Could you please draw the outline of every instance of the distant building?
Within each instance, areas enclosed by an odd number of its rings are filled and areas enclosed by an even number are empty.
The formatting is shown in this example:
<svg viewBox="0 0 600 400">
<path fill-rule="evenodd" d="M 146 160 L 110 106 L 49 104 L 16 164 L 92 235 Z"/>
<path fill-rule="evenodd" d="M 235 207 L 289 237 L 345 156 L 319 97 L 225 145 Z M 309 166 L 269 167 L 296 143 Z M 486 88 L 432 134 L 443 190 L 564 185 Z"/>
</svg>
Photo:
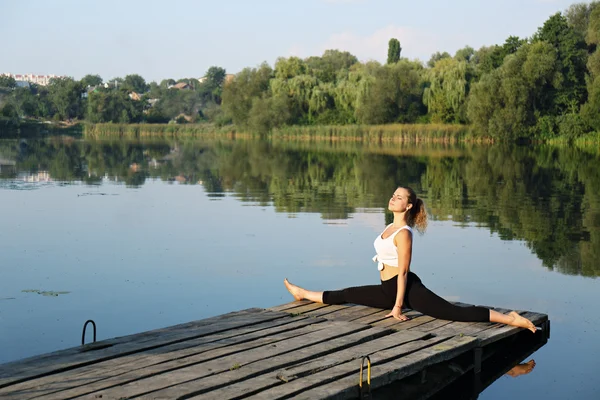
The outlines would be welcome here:
<svg viewBox="0 0 600 400">
<path fill-rule="evenodd" d="M 184 82 L 180 82 L 170 87 L 181 90 L 185 89 L 189 89 L 190 87 L 190 85 Z"/>
<path fill-rule="evenodd" d="M 5 76 L 11 77 L 17 81 L 32 83 L 38 85 L 45 86 L 49 84 L 52 78 L 62 78 L 65 76 L 51 75 L 45 75 L 25 74 L 21 74 L 1 73 L 0 75 Z"/>
<path fill-rule="evenodd" d="M 224 78 L 224 82 L 222 83 L 226 84 L 232 81 L 235 77 L 235 75 L 233 74 L 226 74 Z M 207 79 L 207 77 L 205 76 L 198 79 L 197 79 L 199 83 L 202 83 L 206 81 Z"/>
</svg>

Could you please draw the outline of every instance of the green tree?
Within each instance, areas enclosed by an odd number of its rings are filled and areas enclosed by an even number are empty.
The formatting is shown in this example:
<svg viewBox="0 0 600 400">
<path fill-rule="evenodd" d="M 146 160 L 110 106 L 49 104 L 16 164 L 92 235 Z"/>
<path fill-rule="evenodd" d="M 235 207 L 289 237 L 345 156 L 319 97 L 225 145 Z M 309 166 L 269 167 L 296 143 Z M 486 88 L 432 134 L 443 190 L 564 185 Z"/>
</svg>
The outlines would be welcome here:
<svg viewBox="0 0 600 400">
<path fill-rule="evenodd" d="M 144 93 L 148 91 L 149 87 L 143 77 L 137 74 L 126 75 L 121 86 L 122 90 L 133 91 L 139 93 Z"/>
<path fill-rule="evenodd" d="M 584 42 L 581 38 L 568 23 L 566 18 L 558 13 L 549 18 L 534 36 L 534 41 L 545 41 L 551 44 L 556 50 L 562 82 L 548 85 L 547 90 L 552 92 L 552 103 L 549 110 L 545 110 L 548 114 L 559 115 L 568 112 L 577 112 L 586 98 L 585 76 L 586 72 L 587 53 Z"/>
<path fill-rule="evenodd" d="M 556 51 L 548 42 L 537 42 L 531 45 L 524 45 L 519 48 L 516 53 L 506 57 L 502 66 L 483 76 L 479 81 L 472 86 L 467 105 L 467 116 L 477 130 L 485 136 L 511 140 L 521 137 L 527 137 L 530 133 L 530 128 L 536 125 L 537 121 L 536 117 L 547 101 L 545 87 L 555 81 L 556 74 L 559 69 Z"/>
<path fill-rule="evenodd" d="M 211 66 L 207 71 L 205 75 L 207 84 L 211 90 L 220 89 L 222 88 L 225 78 L 226 74 L 226 70 L 223 68 L 215 66 Z"/>
<path fill-rule="evenodd" d="M 527 43 L 527 40 L 519 38 L 515 36 L 511 36 L 506 39 L 505 43 L 501 46 L 496 45 L 488 47 L 482 47 L 474 56 L 476 68 L 476 75 L 480 77 L 484 74 L 490 72 L 495 69 L 500 67 L 507 55 L 514 54 L 522 46 Z"/>
<path fill-rule="evenodd" d="M 80 82 L 83 88 L 92 87 L 100 85 L 104 82 L 100 76 L 101 75 L 94 75 L 88 74 L 83 77 Z"/>
<path fill-rule="evenodd" d="M 423 91 L 421 76 L 422 65 L 406 60 L 402 60 L 397 63 L 383 66 L 377 64 L 373 64 L 374 70 L 373 79 L 364 81 L 364 85 L 359 92 L 356 105 L 356 117 L 359 122 L 367 124 L 381 124 L 395 122 L 414 122 L 418 116 L 423 113 L 422 95 Z"/>
<path fill-rule="evenodd" d="M 208 99 L 212 101 L 217 104 L 221 104 L 222 90 L 226 75 L 226 70 L 220 67 L 212 66 L 208 70 L 205 76 L 206 80 L 204 83 L 204 92 L 208 95 Z"/>
<path fill-rule="evenodd" d="M 103 123 L 108 122 L 119 123 L 140 122 L 142 115 L 142 102 L 131 100 L 126 92 L 118 90 L 100 90 L 89 94 L 87 105 L 87 111 L 86 116 L 87 120 L 93 123 Z"/>
<path fill-rule="evenodd" d="M 301 59 L 297 57 L 290 57 L 288 58 L 278 58 L 275 64 L 274 75 L 275 73 L 275 78 L 282 79 L 289 79 L 299 75 L 303 75 L 307 73 L 307 66 L 305 62 Z"/>
<path fill-rule="evenodd" d="M 83 89 L 81 83 L 71 78 L 52 78 L 48 86 L 49 98 L 56 112 L 55 116 L 62 120 L 82 117 L 84 111 L 82 105 L 83 105 L 82 98 Z"/>
<path fill-rule="evenodd" d="M 467 61 L 454 58 L 445 58 L 438 61 L 433 68 L 427 70 L 425 75 L 428 82 L 423 95 L 423 101 L 427 106 L 433 122 L 465 122 L 466 118 L 465 102 L 468 94 L 471 71 Z"/>
<path fill-rule="evenodd" d="M 568 23 L 573 29 L 581 38 L 585 38 L 587 33 L 590 16 L 592 12 L 597 6 L 600 2 L 596 1 L 593 1 L 589 3 L 576 3 L 571 5 L 565 12 L 565 16 Z"/>
<path fill-rule="evenodd" d="M 600 130 L 600 49 L 597 44 L 600 44 L 600 7 L 594 7 L 589 15 L 588 22 L 588 29 L 586 33 L 586 41 L 594 49 L 588 59 L 587 66 L 589 77 L 587 88 L 588 94 L 587 102 L 582 107 L 581 114 L 590 127 L 596 130 Z"/>
<path fill-rule="evenodd" d="M 160 82 L 160 86 L 162 89 L 166 89 L 170 86 L 174 85 L 177 82 L 173 79 L 165 79 Z"/>
<path fill-rule="evenodd" d="M 456 51 L 454 58 L 458 60 L 459 61 L 463 61 L 470 62 L 474 56 L 475 55 L 475 51 L 472 47 L 468 46 L 465 46 L 465 47 Z"/>
<path fill-rule="evenodd" d="M 16 82 L 14 78 L 7 75 L 0 75 L 0 88 L 7 88 L 11 89 L 16 87 Z"/>
<path fill-rule="evenodd" d="M 395 38 L 393 38 L 389 40 L 388 47 L 387 64 L 392 64 L 398 62 L 400 59 L 401 52 L 401 48 L 399 40 Z"/>
<path fill-rule="evenodd" d="M 337 80 L 340 73 L 343 75 L 354 65 L 358 63 L 358 58 L 345 50 L 344 52 L 337 50 L 326 50 L 321 57 L 310 57 L 305 60 L 310 75 L 315 76 L 320 82 L 334 82 Z"/>
<path fill-rule="evenodd" d="M 445 52 L 441 53 L 437 52 L 433 54 L 432 55 L 427 63 L 427 67 L 433 68 L 438 61 L 445 58 L 449 58 L 451 57 L 449 53 Z"/>
<path fill-rule="evenodd" d="M 234 79 L 223 87 L 222 102 L 222 107 L 228 117 L 230 117 L 235 124 L 241 126 L 246 126 L 249 119 L 254 99 L 261 98 L 269 91 L 270 85 L 270 80 L 273 74 L 273 70 L 267 63 L 263 63 L 257 68 L 246 68 L 236 75 Z"/>
</svg>

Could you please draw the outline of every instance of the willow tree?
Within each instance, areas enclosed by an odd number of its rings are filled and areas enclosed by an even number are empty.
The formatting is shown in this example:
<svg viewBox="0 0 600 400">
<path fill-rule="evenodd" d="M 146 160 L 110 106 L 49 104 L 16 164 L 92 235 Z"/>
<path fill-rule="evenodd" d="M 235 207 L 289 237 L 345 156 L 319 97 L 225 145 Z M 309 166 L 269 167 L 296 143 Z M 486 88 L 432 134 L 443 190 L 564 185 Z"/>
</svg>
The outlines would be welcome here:
<svg viewBox="0 0 600 400">
<path fill-rule="evenodd" d="M 381 124 L 395 122 L 414 122 L 418 116 L 422 114 L 422 82 L 421 73 L 423 69 L 422 64 L 406 60 L 402 60 L 394 64 L 374 66 L 372 74 L 373 78 L 365 81 L 365 85 L 360 89 L 357 101 L 356 115 L 359 122 L 367 124 Z"/>
<path fill-rule="evenodd" d="M 427 106 L 433 122 L 465 122 L 465 102 L 468 94 L 470 73 L 467 61 L 460 61 L 454 58 L 443 58 L 435 63 L 434 67 L 426 71 L 425 76 L 428 86 L 424 89 L 423 98 L 424 104 Z"/>
</svg>

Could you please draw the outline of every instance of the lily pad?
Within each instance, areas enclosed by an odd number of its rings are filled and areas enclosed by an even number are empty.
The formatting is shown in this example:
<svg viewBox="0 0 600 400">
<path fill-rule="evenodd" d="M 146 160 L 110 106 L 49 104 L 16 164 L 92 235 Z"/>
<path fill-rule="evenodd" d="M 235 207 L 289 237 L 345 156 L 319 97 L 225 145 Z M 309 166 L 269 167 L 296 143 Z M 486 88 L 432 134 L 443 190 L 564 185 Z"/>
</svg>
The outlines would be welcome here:
<svg viewBox="0 0 600 400">
<path fill-rule="evenodd" d="M 43 291 L 36 289 L 24 289 L 26 290 L 22 290 L 22 292 L 27 293 L 34 293 L 49 297 L 56 297 L 63 294 L 67 294 L 71 292 L 65 291 Z"/>
</svg>

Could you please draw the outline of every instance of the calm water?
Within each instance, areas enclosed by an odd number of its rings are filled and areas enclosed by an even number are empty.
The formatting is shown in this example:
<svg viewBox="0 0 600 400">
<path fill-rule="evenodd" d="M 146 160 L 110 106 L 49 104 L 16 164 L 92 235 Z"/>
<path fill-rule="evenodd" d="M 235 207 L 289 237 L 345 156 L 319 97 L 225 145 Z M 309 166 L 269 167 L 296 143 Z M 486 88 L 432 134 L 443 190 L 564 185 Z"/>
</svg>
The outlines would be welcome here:
<svg viewBox="0 0 600 400">
<path fill-rule="evenodd" d="M 84 320 L 96 320 L 99 340 L 198 319 L 250 307 L 269 307 L 292 300 L 281 283 L 284 278 L 316 290 L 379 282 L 371 243 L 390 218 L 383 210 L 397 183 L 413 186 L 424 198 L 432 218 L 427 234 L 415 237 L 413 267 L 429 288 L 452 300 L 548 313 L 552 322 L 552 338 L 531 357 L 538 363 L 532 373 L 516 378 L 502 377 L 480 395 L 481 399 L 532 398 L 565 399 L 600 399 L 600 383 L 597 378 L 600 354 L 600 161 L 597 154 L 571 150 L 489 147 L 414 147 L 361 150 L 341 145 L 313 147 L 246 142 L 205 144 L 196 142 L 111 143 L 55 139 L 44 141 L 0 141 L 0 363 L 78 345 Z"/>
</svg>

